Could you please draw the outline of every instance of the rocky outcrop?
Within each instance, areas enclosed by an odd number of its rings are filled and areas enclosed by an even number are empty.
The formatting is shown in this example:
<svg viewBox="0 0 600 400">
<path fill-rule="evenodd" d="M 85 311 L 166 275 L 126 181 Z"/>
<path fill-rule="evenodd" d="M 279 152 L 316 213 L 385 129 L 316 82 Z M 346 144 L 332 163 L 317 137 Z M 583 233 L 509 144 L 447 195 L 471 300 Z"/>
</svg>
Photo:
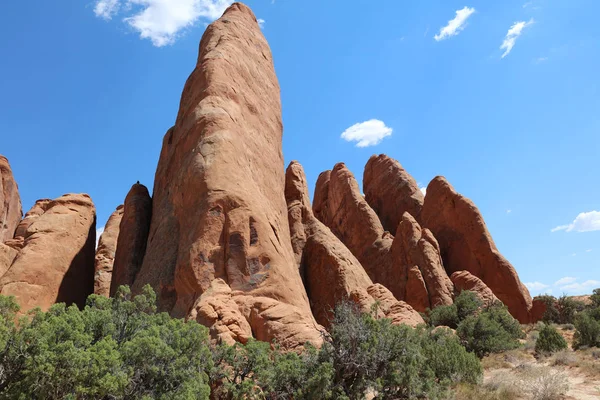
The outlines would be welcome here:
<svg viewBox="0 0 600 400">
<path fill-rule="evenodd" d="M 22 217 L 22 207 L 17 184 L 16 183 L 9 163 L 6 157 L 0 155 L 0 243 L 13 239 L 15 231 Z"/>
<path fill-rule="evenodd" d="M 537 321 L 542 321 L 547 310 L 548 306 L 546 302 L 542 299 L 536 297 L 532 301 L 531 318 L 531 322 L 534 323 L 539 322 Z"/>
<path fill-rule="evenodd" d="M 509 309 L 512 315 L 522 323 L 529 323 L 532 301 L 527 289 L 521 282 L 514 268 L 498 251 L 488 231 L 480 212 L 472 201 L 457 193 L 444 177 L 436 177 L 427 187 L 425 201 L 421 215 L 421 224 L 432 231 L 439 244 L 445 268 L 449 274 L 462 270 L 466 270 L 483 281 L 492 291 Z"/>
<path fill-rule="evenodd" d="M 293 160 L 286 170 L 286 184 L 285 189 L 292 245 L 299 271 L 303 277 L 313 313 L 318 323 L 327 327 L 332 317 L 332 310 L 341 302 L 351 300 L 357 303 L 361 309 L 368 312 L 375 301 L 385 298 L 389 305 L 381 310 L 383 315 L 395 319 L 396 323 L 418 324 L 423 322 L 418 313 L 411 309 L 396 306 L 393 310 L 391 306 L 398 302 L 389 291 L 377 290 L 381 285 L 375 286 L 359 262 L 340 240 L 324 225 L 315 217 L 310 206 L 305 175 L 301 165 Z M 379 297 L 373 297 L 374 292 Z"/>
<path fill-rule="evenodd" d="M 158 294 L 160 308 L 178 317 L 194 318 L 206 324 L 226 342 L 249 334 L 262 341 L 276 340 L 285 348 L 294 348 L 308 341 L 318 344 L 321 338 L 297 269 L 291 244 L 284 193 L 281 110 L 279 88 L 269 47 L 251 10 L 238 2 L 227 9 L 222 17 L 207 27 L 200 44 L 200 52 L 196 68 L 186 82 L 175 126 L 165 136 L 155 179 L 152 218 L 147 250 L 132 290 L 138 292 L 145 283 L 151 284 Z M 241 314 L 251 329 L 240 319 Z M 216 317 L 233 316 L 224 320 Z"/>
<path fill-rule="evenodd" d="M 45 212 L 34 217 L 30 215 L 30 223 L 23 234 L 24 243 L 9 269 L 0 279 L 0 295 L 14 295 L 23 313 L 38 306 L 45 310 L 57 302 L 75 303 L 82 308 L 88 295 L 93 292 L 94 284 L 95 226 L 95 208 L 89 196 L 84 194 L 68 194 L 45 204 Z M 41 206 L 35 210 L 42 210 Z"/>
<path fill-rule="evenodd" d="M 315 202 L 314 210 L 315 216 L 331 230 L 352 253 L 364 268 L 373 282 L 384 284 L 397 299 L 404 299 L 406 280 L 406 271 L 395 264 L 391 252 L 393 236 L 384 230 L 377 216 L 367 203 L 361 194 L 357 183 L 353 175 L 343 163 L 337 163 L 332 171 L 326 171 L 320 175 L 315 193 L 315 199 L 319 198 L 319 203 Z"/>
<path fill-rule="evenodd" d="M 37 200 L 33 207 L 26 213 L 24 218 L 20 222 L 16 228 L 14 238 L 5 242 L 9 246 L 17 250 L 19 250 L 23 247 L 26 233 L 29 226 L 41 215 L 47 210 L 49 205 L 53 201 L 50 199 L 41 199 Z"/>
<path fill-rule="evenodd" d="M 107 297 L 110 295 L 110 291 L 113 268 L 119 233 L 119 227 L 123 214 L 123 205 L 120 205 L 110 216 L 99 239 L 95 257 L 94 294 L 101 295 Z"/>
<path fill-rule="evenodd" d="M 499 301 L 490 288 L 478 278 L 467 271 L 458 271 L 453 273 L 450 278 L 454 284 L 456 292 L 458 293 L 465 290 L 474 292 L 486 306 Z"/>
<path fill-rule="evenodd" d="M 126 197 L 123 208 L 118 230 L 118 238 L 115 255 L 111 282 L 110 287 L 110 296 L 114 295 L 119 286 L 124 285 L 132 286 L 137 275 L 141 268 L 146 250 L 151 220 L 152 210 L 152 200 L 147 188 L 138 182 L 132 186 Z"/>
<path fill-rule="evenodd" d="M 403 324 L 410 326 L 415 327 L 424 323 L 423 319 L 419 313 L 404 301 L 398 301 L 386 287 L 380 284 L 373 284 L 367 288 L 366 292 L 369 297 L 365 296 L 364 291 L 356 291 L 351 294 L 352 298 L 359 304 L 362 312 L 371 312 L 376 311 L 379 317 L 383 317 L 391 319 L 392 323 L 396 325 Z"/>
<path fill-rule="evenodd" d="M 424 197 L 413 177 L 403 168 L 399 162 L 385 155 L 371 156 L 365 167 L 363 178 L 363 188 L 366 201 L 378 215 L 385 230 L 395 232 L 406 211 L 418 221 L 424 201 Z"/>
<path fill-rule="evenodd" d="M 0 278 L 8 270 L 15 258 L 18 253 L 18 251 L 11 247 L 5 244 L 0 243 Z"/>
<path fill-rule="evenodd" d="M 423 229 L 409 213 L 405 212 L 398 226 L 392 247 L 392 253 L 396 264 L 400 263 L 400 268 L 409 272 L 405 299 L 411 299 L 410 304 L 420 312 L 442 305 L 449 305 L 453 303 L 453 297 L 454 287 L 444 268 L 438 243 L 432 233 L 427 229 Z"/>
</svg>

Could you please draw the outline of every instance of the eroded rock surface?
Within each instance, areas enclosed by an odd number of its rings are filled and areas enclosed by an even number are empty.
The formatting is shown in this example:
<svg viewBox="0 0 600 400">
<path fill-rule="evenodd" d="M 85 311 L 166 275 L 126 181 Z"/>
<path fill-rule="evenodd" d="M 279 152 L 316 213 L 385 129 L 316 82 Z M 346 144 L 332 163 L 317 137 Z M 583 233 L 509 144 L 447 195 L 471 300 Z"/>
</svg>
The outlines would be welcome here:
<svg viewBox="0 0 600 400">
<path fill-rule="evenodd" d="M 466 290 L 476 293 L 485 305 L 490 305 L 499 300 L 494 294 L 490 288 L 478 278 L 467 271 L 457 271 L 451 275 L 451 279 L 455 286 L 456 292 L 460 292 Z"/>
<path fill-rule="evenodd" d="M 134 293 L 148 282 L 158 293 L 160 308 L 180 317 L 196 318 L 210 326 L 225 341 L 240 339 L 249 332 L 239 318 L 240 313 L 249 325 L 253 336 L 262 341 L 276 340 L 287 348 L 297 347 L 308 341 L 318 344 L 321 340 L 319 328 L 312 315 L 291 246 L 284 189 L 281 110 L 279 88 L 269 47 L 251 10 L 239 2 L 227 8 L 223 16 L 207 28 L 201 41 L 197 66 L 185 84 L 175 125 L 165 136 L 155 179 L 151 228 L 143 264 L 134 284 Z M 218 328 L 211 309 L 223 314 L 235 316 L 221 321 Z M 213 281 L 222 280 L 231 290 L 231 295 L 222 287 L 215 291 Z"/>
<path fill-rule="evenodd" d="M 85 304 L 86 297 L 94 291 L 95 224 L 95 208 L 89 196 L 84 194 L 66 194 L 35 210 L 46 210 L 39 215 L 30 218 L 28 226 L 23 234 L 24 242 L 11 266 L 0 279 L 0 295 L 14 295 L 23 313 L 38 306 L 44 311 L 57 302 L 74 303 L 81 307 Z"/>
<path fill-rule="evenodd" d="M 378 215 L 385 230 L 395 232 L 406 211 L 418 221 L 424 201 L 424 197 L 413 177 L 405 170 L 399 162 L 381 153 L 379 156 L 373 155 L 366 164 L 363 177 L 363 188 L 366 201 Z"/>
<path fill-rule="evenodd" d="M 522 323 L 528 323 L 530 319 L 530 311 L 532 307 L 532 300 L 527 289 L 520 281 L 516 271 L 510 263 L 500 254 L 493 241 L 480 212 L 472 201 L 456 192 L 452 186 L 442 177 L 436 177 L 427 187 L 425 201 L 421 215 L 421 224 L 432 231 L 439 244 L 445 268 L 449 274 L 462 270 L 466 270 L 483 281 L 492 291 L 509 309 L 512 315 Z"/>
<path fill-rule="evenodd" d="M 132 186 L 125 199 L 121 217 L 118 229 L 118 238 L 110 287 L 110 296 L 114 295 L 119 286 L 124 285 L 132 286 L 137 275 L 141 268 L 145 255 L 152 214 L 152 200 L 147 188 L 138 182 Z"/>
<path fill-rule="evenodd" d="M 0 155 L 0 243 L 13 239 L 15 231 L 22 217 L 22 207 L 18 187 L 16 183 L 9 163 L 6 157 Z"/>
<path fill-rule="evenodd" d="M 96 294 L 108 297 L 110 294 L 110 289 L 114 262 L 117 245 L 117 241 L 119 236 L 119 227 L 123 214 L 123 205 L 120 205 L 110 216 L 99 239 L 95 257 L 94 295 Z"/>
</svg>

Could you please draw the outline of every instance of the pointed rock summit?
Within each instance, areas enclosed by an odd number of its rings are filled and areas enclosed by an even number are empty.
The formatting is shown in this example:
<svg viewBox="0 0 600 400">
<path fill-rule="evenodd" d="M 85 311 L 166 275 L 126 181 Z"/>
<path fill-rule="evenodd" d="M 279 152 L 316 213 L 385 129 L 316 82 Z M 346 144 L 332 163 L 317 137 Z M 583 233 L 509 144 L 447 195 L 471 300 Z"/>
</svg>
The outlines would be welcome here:
<svg viewBox="0 0 600 400">
<path fill-rule="evenodd" d="M 381 307 L 382 315 L 391 318 L 397 323 L 405 323 L 413 326 L 424 322 L 418 313 L 406 304 L 393 306 L 398 302 L 388 290 L 379 286 L 375 286 L 359 262 L 340 240 L 314 216 L 310 204 L 304 171 L 300 164 L 294 161 L 287 167 L 285 193 L 287 202 L 291 237 L 297 265 L 304 280 L 314 316 L 321 325 L 328 326 L 332 316 L 331 312 L 339 302 L 351 300 L 356 302 L 361 309 L 368 313 L 376 301 L 386 300 L 387 307 Z"/>
<path fill-rule="evenodd" d="M 309 342 L 320 343 L 319 327 L 313 318 L 291 245 L 284 191 L 284 177 L 280 91 L 269 47 L 251 10 L 241 3 L 235 3 L 227 9 L 221 18 L 208 26 L 201 41 L 197 65 L 185 84 L 175 126 L 166 133 L 155 178 L 152 219 L 146 254 L 134 284 L 134 292 L 149 282 L 158 293 L 160 307 L 175 316 L 194 318 L 209 326 L 213 336 L 227 342 L 252 337 L 266 341 L 276 340 L 288 349 Z"/>
<path fill-rule="evenodd" d="M 98 241 L 98 245 L 96 250 L 95 261 L 94 294 L 101 295 L 107 297 L 110 295 L 110 289 L 113 269 L 118 237 L 119 237 L 119 225 L 123 216 L 123 205 L 120 205 L 110 216 Z"/>
<path fill-rule="evenodd" d="M 132 286 L 137 275 L 141 268 L 145 255 L 152 214 L 152 200 L 147 188 L 138 182 L 131 187 L 131 189 L 126 196 L 118 229 L 119 231 L 114 260 L 113 271 L 111 275 L 110 295 L 114 295 L 119 286 L 124 285 Z"/>
<path fill-rule="evenodd" d="M 363 187 L 366 201 L 378 215 L 385 230 L 395 232 L 406 211 L 419 222 L 422 206 L 423 208 L 424 197 L 415 180 L 402 166 L 399 162 L 381 153 L 379 156 L 373 155 L 366 164 L 363 177 Z"/>
<path fill-rule="evenodd" d="M 7 158 L 0 154 L 0 244 L 13 238 L 16 229 L 22 217 L 22 207 L 18 187 L 14 179 L 13 173 Z"/>
<path fill-rule="evenodd" d="M 522 323 L 528 323 L 530 319 L 530 311 L 532 307 L 532 300 L 527 289 L 521 282 L 515 269 L 499 252 L 488 230 L 481 214 L 473 202 L 455 191 L 445 178 L 438 176 L 428 185 L 424 204 L 421 215 L 421 221 L 424 226 L 431 230 L 439 244 L 445 268 L 449 274 L 459 271 L 466 270 L 487 285 L 492 291 L 509 309 L 512 315 Z"/>
</svg>

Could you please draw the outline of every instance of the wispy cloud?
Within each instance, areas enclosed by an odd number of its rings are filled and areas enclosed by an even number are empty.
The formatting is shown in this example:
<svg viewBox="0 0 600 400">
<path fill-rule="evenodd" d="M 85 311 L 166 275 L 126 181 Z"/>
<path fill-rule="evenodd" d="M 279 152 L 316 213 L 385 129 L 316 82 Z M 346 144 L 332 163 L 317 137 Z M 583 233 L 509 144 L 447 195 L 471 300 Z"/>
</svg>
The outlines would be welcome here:
<svg viewBox="0 0 600 400">
<path fill-rule="evenodd" d="M 425 196 L 426 194 L 426 187 L 421 187 L 419 188 L 423 195 Z"/>
<path fill-rule="evenodd" d="M 456 15 L 454 19 L 450 20 L 447 25 L 441 28 L 439 33 L 434 36 L 434 38 L 437 42 L 459 34 L 466 26 L 467 19 L 473 14 L 475 13 L 475 8 L 470 8 L 465 6 L 464 8 L 456 11 Z"/>
<path fill-rule="evenodd" d="M 122 12 L 123 21 L 140 34 L 141 39 L 150 39 L 155 46 L 160 47 L 174 43 L 184 30 L 193 26 L 201 20 L 210 22 L 220 17 L 228 6 L 232 4 L 233 0 L 96 0 L 94 12 L 98 17 L 109 20 Z"/>
<path fill-rule="evenodd" d="M 259 25 L 260 28 L 263 29 L 266 22 L 264 19 L 258 19 L 257 21 Z"/>
<path fill-rule="evenodd" d="M 563 230 L 567 232 L 583 232 L 600 231 L 600 212 L 596 211 L 591 211 L 589 212 L 584 212 L 579 214 L 572 223 L 558 226 L 552 229 L 551 228 L 551 232 L 555 232 Z"/>
<path fill-rule="evenodd" d="M 511 209 L 507 209 L 506 212 L 508 214 L 512 213 L 512 210 Z"/>
<path fill-rule="evenodd" d="M 591 293 L 593 289 L 600 288 L 600 281 L 596 280 L 588 280 L 580 283 L 576 282 L 567 285 L 561 286 L 561 290 L 569 294 L 573 295 L 586 294 Z"/>
<path fill-rule="evenodd" d="M 539 57 L 535 60 L 537 64 L 539 64 L 547 61 L 548 59 L 548 57 Z"/>
<path fill-rule="evenodd" d="M 378 145 L 385 137 L 391 136 L 393 131 L 392 128 L 386 126 L 384 122 L 376 119 L 372 119 L 367 121 L 355 124 L 347 129 L 341 134 L 341 138 L 349 142 L 356 141 L 356 147 L 366 147 Z"/>
<path fill-rule="evenodd" d="M 527 22 L 523 21 L 515 22 L 508 31 L 500 48 L 505 51 L 504 52 L 501 57 L 502 58 L 506 57 L 512 50 L 517 40 L 521 35 L 524 29 L 534 23 L 533 18 Z"/>
<path fill-rule="evenodd" d="M 554 283 L 554 286 L 561 286 L 569 284 L 576 282 L 577 279 L 578 278 L 566 276 L 568 277 L 564 277 L 558 280 Z"/>
<path fill-rule="evenodd" d="M 551 286 L 535 281 L 537 282 L 533 282 L 525 283 L 525 286 L 531 291 L 538 292 L 545 289 L 550 287 Z"/>
</svg>

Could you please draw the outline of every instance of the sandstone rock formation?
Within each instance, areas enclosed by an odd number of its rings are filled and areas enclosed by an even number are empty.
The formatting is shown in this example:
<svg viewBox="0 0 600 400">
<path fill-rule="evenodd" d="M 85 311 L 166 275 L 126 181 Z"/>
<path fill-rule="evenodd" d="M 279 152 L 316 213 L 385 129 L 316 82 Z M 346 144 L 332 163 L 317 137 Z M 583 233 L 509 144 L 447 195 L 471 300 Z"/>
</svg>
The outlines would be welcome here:
<svg viewBox="0 0 600 400">
<path fill-rule="evenodd" d="M 542 320 L 547 310 L 547 304 L 539 298 L 535 298 L 532 300 L 531 319 L 531 323 L 535 323 Z"/>
<path fill-rule="evenodd" d="M 403 168 L 399 162 L 381 153 L 379 156 L 373 155 L 366 164 L 363 177 L 363 188 L 366 201 L 378 215 L 385 230 L 395 232 L 406 211 L 418 221 L 424 201 L 424 197 L 413 177 Z"/>
<path fill-rule="evenodd" d="M 22 208 L 18 188 L 8 161 L 6 157 L 0 155 L 0 243 L 13 238 L 16 229 L 22 217 Z"/>
<path fill-rule="evenodd" d="M 99 239 L 96 251 L 95 258 L 94 294 L 102 295 L 107 297 L 110 295 L 110 291 L 113 268 L 119 233 L 119 225 L 123 216 L 123 205 L 120 205 L 110 216 Z"/>
<path fill-rule="evenodd" d="M 490 288 L 478 278 L 467 271 L 457 271 L 452 274 L 450 278 L 454 284 L 456 292 L 460 292 L 466 290 L 476 293 L 485 305 L 490 305 L 499 300 L 494 294 Z"/>
<path fill-rule="evenodd" d="M 23 233 L 24 237 L 24 244 L 8 270 L 0 279 L 0 295 L 15 295 L 23 313 L 38 306 L 45 310 L 56 302 L 74 303 L 82 307 L 88 295 L 93 292 L 94 280 L 95 230 L 95 208 L 89 196 L 77 194 L 68 194 L 45 204 L 45 212 L 29 219 L 30 224 Z M 41 204 L 36 210 L 42 210 Z"/>
<path fill-rule="evenodd" d="M 352 253 L 364 268 L 373 282 L 384 284 L 397 299 L 404 299 L 406 280 L 406 272 L 394 263 L 391 252 L 393 237 L 389 232 L 385 232 L 377 216 L 367 203 L 361 194 L 357 183 L 353 175 L 343 163 L 337 163 L 333 170 L 322 173 L 319 178 L 315 192 L 315 200 L 314 213 L 321 222 L 328 226 L 331 230 Z"/>
<path fill-rule="evenodd" d="M 17 250 L 5 244 L 0 243 L 0 278 L 8 270 L 15 258 L 18 253 Z"/>
<path fill-rule="evenodd" d="M 360 263 L 337 237 L 313 215 L 309 199 L 305 175 L 301 165 L 293 160 L 287 168 L 285 192 L 287 204 L 291 237 L 296 263 L 305 283 L 312 310 L 318 323 L 328 327 L 332 315 L 332 311 L 339 302 L 350 300 L 356 302 L 366 313 L 377 300 L 385 300 L 386 304 L 381 310 L 384 316 L 388 316 L 398 323 L 414 325 L 424 322 L 419 314 L 407 305 L 402 306 L 394 304 L 399 303 L 388 290 L 379 285 L 374 285 Z"/>
<path fill-rule="evenodd" d="M 20 222 L 17 227 L 15 233 L 14 238 L 5 242 L 9 246 L 13 248 L 18 250 L 23 247 L 26 234 L 28 227 L 41 215 L 48 209 L 49 205 L 52 201 L 51 199 L 39 199 L 30 210 L 26 213 L 24 218 Z"/>
<path fill-rule="evenodd" d="M 444 177 L 436 177 L 427 187 L 425 201 L 421 215 L 421 224 L 432 231 L 439 244 L 445 268 L 449 274 L 459 271 L 465 270 L 482 280 L 503 303 L 507 305 L 512 315 L 522 323 L 529 322 L 532 303 L 528 290 L 521 282 L 514 268 L 498 251 L 488 231 L 484 221 L 479 211 L 472 201 L 457 193 Z"/>
<path fill-rule="evenodd" d="M 142 265 L 146 249 L 152 214 L 152 200 L 147 188 L 138 182 L 132 186 L 126 197 L 123 208 L 122 215 L 118 229 L 118 238 L 114 260 L 112 279 L 110 285 L 110 296 L 114 295 L 119 286 L 124 285 L 131 286 L 134 282 L 137 275 Z"/>
<path fill-rule="evenodd" d="M 409 271 L 406 294 L 406 298 L 416 298 L 409 303 L 419 311 L 424 311 L 442 305 L 449 305 L 453 303 L 453 297 L 454 287 L 444 268 L 437 241 L 431 232 L 427 229 L 422 229 L 415 219 L 406 211 L 398 225 L 392 248 L 392 252 L 395 263 L 400 265 L 401 269 Z M 414 271 L 416 266 L 419 271 Z M 425 290 L 421 289 L 424 284 Z"/>
<path fill-rule="evenodd" d="M 269 47 L 251 10 L 239 2 L 227 9 L 222 17 L 207 28 L 201 41 L 197 65 L 185 85 L 175 126 L 165 136 L 155 179 L 152 220 L 146 255 L 133 287 L 134 293 L 148 282 L 158 293 L 160 308 L 180 317 L 190 317 L 211 325 L 211 332 L 225 342 L 250 334 L 259 340 L 270 341 L 275 339 L 286 348 L 297 347 L 308 341 L 318 344 L 320 339 L 319 327 L 314 320 L 295 262 L 291 245 L 284 192 L 283 158 L 281 149 L 282 127 L 279 88 Z"/>
</svg>

